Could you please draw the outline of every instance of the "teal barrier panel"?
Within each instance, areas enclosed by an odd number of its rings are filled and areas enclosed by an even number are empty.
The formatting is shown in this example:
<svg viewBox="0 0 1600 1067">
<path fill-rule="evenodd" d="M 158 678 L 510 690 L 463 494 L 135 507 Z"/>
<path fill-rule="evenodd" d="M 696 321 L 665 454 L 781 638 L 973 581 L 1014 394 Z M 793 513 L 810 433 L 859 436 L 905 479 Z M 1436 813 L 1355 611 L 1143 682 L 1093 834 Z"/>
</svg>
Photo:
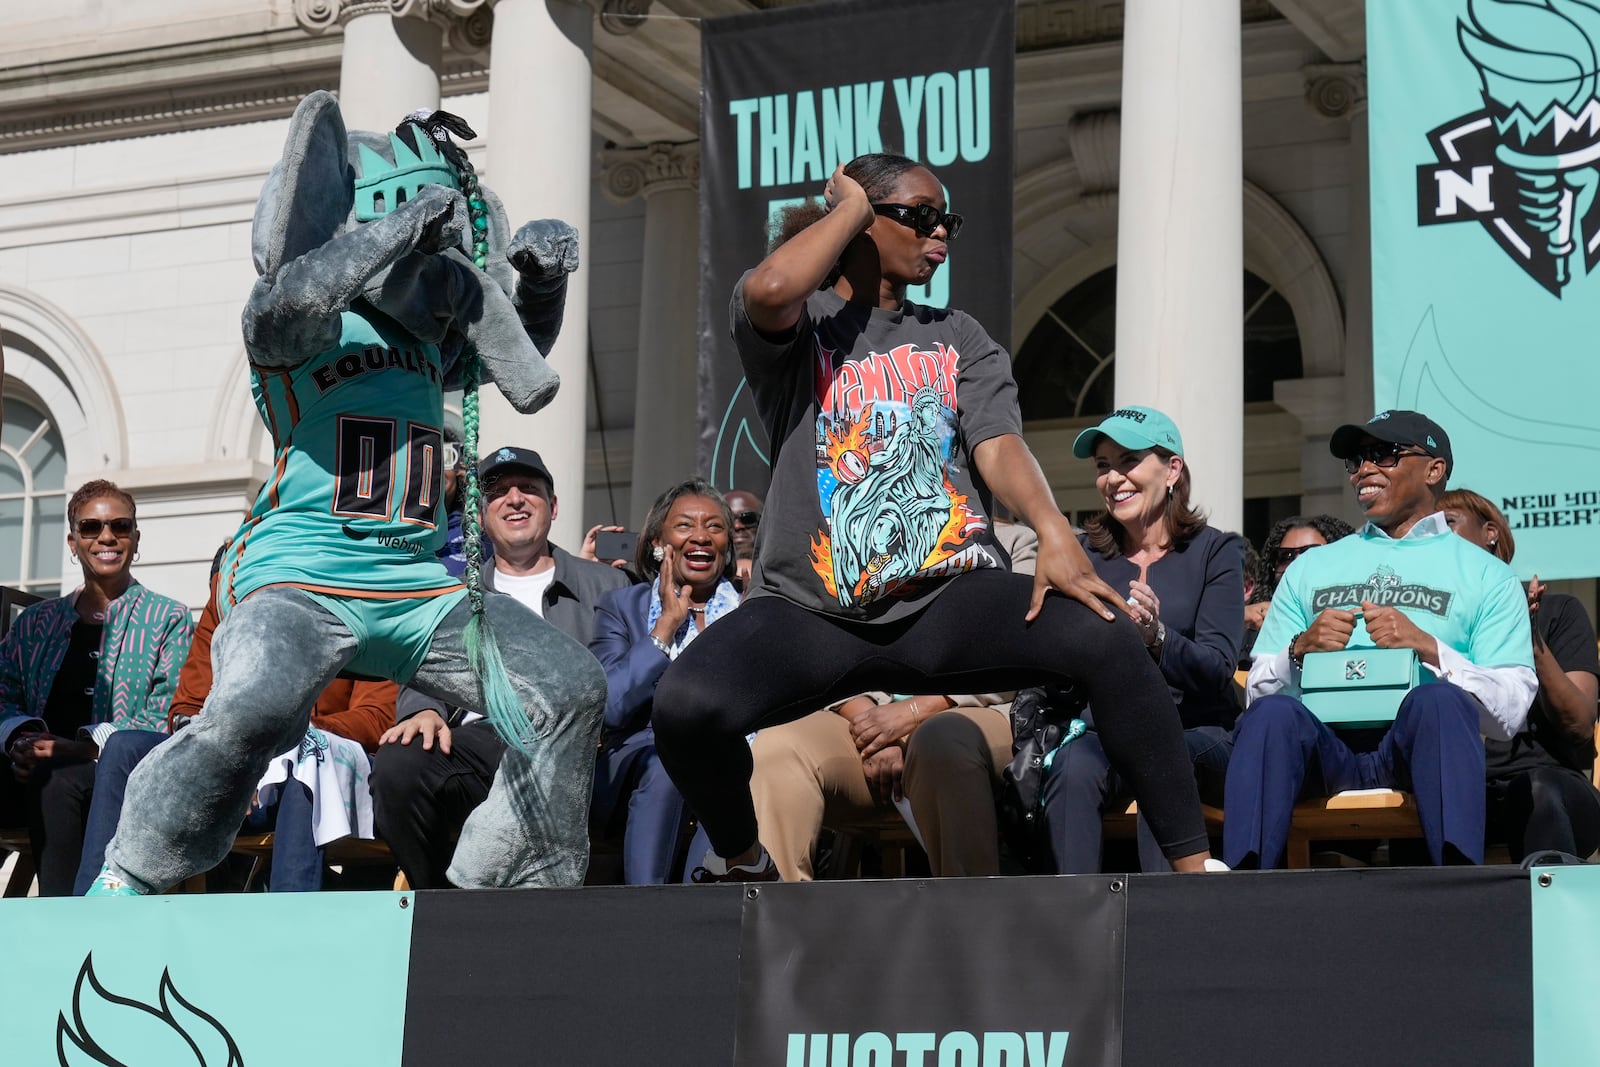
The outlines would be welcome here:
<svg viewBox="0 0 1600 1067">
<path fill-rule="evenodd" d="M 3 1058 L 6 1064 L 71 1067 L 264 1067 L 293 1064 L 297 1067 L 398 1067 L 401 1059 L 413 909 L 411 893 L 327 893 L 323 894 L 180 896 L 136 898 L 13 900 L 0 903 L 0 930 L 4 930 L 6 967 L 0 968 L 0 998 L 6 1021 Z"/>
<path fill-rule="evenodd" d="M 1590 1067 L 1600 1059 L 1600 1035 L 1594 1003 L 1595 990 L 1600 988 L 1600 866 L 1566 866 L 1535 869 L 1531 872 L 1535 1067 Z"/>
</svg>

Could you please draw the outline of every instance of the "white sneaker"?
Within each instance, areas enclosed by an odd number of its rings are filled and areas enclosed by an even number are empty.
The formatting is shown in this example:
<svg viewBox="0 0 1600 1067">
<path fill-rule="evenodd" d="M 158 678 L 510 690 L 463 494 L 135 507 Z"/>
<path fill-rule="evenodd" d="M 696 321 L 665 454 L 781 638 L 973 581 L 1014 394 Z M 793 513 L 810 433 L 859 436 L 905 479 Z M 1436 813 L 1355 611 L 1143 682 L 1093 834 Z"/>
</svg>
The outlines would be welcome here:
<svg viewBox="0 0 1600 1067">
<path fill-rule="evenodd" d="M 763 847 L 757 860 L 751 864 L 729 866 L 723 858 L 708 850 L 705 854 L 701 865 L 692 872 L 691 881 L 698 883 L 776 882 L 782 880 L 770 856 Z"/>
</svg>

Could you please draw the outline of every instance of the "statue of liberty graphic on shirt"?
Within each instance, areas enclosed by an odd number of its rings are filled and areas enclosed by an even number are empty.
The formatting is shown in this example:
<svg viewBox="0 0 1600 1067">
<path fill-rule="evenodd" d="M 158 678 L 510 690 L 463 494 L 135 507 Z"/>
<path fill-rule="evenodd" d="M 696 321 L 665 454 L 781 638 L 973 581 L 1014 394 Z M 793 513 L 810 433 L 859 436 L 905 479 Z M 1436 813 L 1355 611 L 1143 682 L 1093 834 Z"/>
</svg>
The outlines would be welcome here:
<svg viewBox="0 0 1600 1067">
<path fill-rule="evenodd" d="M 833 496 L 833 560 L 840 601 L 846 606 L 873 601 L 891 587 L 915 574 L 938 546 L 940 533 L 949 521 L 954 488 L 945 481 L 944 468 L 950 430 L 942 426 L 944 409 L 934 388 L 923 387 L 914 394 L 905 417 L 897 418 L 881 449 L 870 454 L 866 472 L 856 482 L 841 484 Z"/>
<path fill-rule="evenodd" d="M 933 386 L 923 385 L 911 395 L 909 402 L 878 400 L 865 405 L 853 418 L 819 420 L 819 451 L 825 463 L 818 475 L 830 518 L 829 551 L 832 572 L 824 575 L 842 606 L 861 606 L 883 598 L 956 553 L 965 543 L 973 514 L 946 472 L 955 435 L 955 415 Z M 846 422 L 846 430 L 829 432 L 828 421 Z M 828 564 L 825 559 L 816 561 L 819 571 Z"/>
</svg>

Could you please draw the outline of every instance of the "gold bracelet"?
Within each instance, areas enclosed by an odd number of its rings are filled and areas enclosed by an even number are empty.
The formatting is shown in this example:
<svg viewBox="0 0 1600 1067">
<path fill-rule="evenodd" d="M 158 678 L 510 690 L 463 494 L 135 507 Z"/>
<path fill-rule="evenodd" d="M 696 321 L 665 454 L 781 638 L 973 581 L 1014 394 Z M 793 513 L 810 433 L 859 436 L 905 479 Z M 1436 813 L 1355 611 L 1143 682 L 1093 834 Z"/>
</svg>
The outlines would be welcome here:
<svg viewBox="0 0 1600 1067">
<path fill-rule="evenodd" d="M 917 698 L 913 697 L 910 701 L 910 707 L 913 717 L 913 725 L 914 727 L 920 724 L 920 714 L 917 702 Z"/>
</svg>

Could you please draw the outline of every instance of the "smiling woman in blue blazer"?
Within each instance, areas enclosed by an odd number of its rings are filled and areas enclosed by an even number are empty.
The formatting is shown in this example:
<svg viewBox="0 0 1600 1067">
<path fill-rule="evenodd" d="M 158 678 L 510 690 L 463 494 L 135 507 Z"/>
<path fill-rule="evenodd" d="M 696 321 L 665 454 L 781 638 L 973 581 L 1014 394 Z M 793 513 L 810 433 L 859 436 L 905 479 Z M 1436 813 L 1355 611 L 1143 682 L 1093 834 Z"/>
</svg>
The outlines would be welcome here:
<svg viewBox="0 0 1600 1067">
<path fill-rule="evenodd" d="M 631 885 L 667 882 L 672 872 L 678 838 L 686 816 L 684 801 L 657 758 L 651 715 L 656 684 L 676 656 L 709 625 L 738 605 L 740 596 L 733 583 L 734 561 L 731 548 L 732 514 L 719 492 L 703 479 L 692 479 L 667 489 L 652 507 L 639 540 L 635 562 L 646 583 L 608 593 L 598 604 L 591 649 L 604 668 L 609 688 L 590 819 L 593 837 L 623 838 L 623 879 Z"/>
</svg>

